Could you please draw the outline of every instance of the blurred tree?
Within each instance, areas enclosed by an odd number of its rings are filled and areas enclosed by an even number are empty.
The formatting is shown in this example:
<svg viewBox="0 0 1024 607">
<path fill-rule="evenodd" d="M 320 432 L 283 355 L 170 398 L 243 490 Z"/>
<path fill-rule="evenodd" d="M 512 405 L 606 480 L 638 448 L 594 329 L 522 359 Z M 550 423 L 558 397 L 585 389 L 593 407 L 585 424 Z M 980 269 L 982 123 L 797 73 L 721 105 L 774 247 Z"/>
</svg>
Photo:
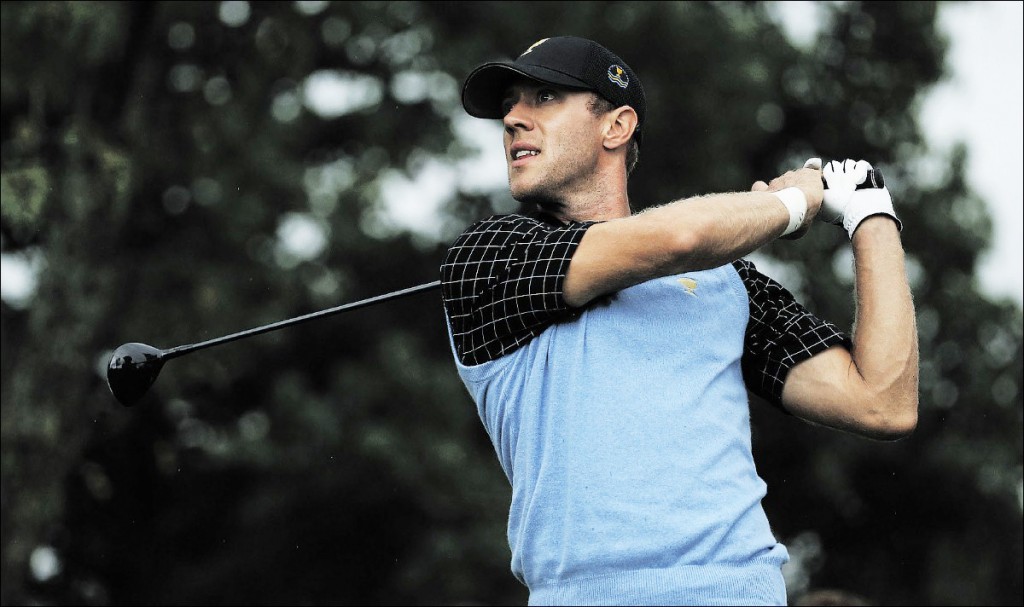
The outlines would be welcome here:
<svg viewBox="0 0 1024 607">
<path fill-rule="evenodd" d="M 886 172 L 903 218 L 921 334 L 922 423 L 914 437 L 895 444 L 874 443 L 800 424 L 754 403 L 755 449 L 770 492 L 765 504 L 779 537 L 791 547 L 790 588 L 843 587 L 881 603 L 1021 603 L 1021 310 L 980 296 L 972 273 L 991 231 L 984 205 L 963 183 L 964 152 L 937 159 L 925 146 L 914 116 L 920 93 L 942 77 L 944 48 L 932 3 L 822 4 L 823 25 L 814 47 L 793 47 L 763 3 L 492 3 L 3 2 L 0 128 L 2 251 L 38 261 L 38 284 L 29 304 L 2 309 L 2 603 L 153 604 L 522 603 L 527 595 L 510 574 L 504 532 L 509 489 L 451 362 L 437 295 L 386 304 L 176 360 L 137 408 L 125 411 L 112 400 L 102 379 L 111 348 L 129 340 L 169 346 L 193 342 L 434 279 L 446 243 L 471 219 L 511 208 L 507 193 L 466 185 L 460 162 L 475 152 L 461 132 L 460 82 L 474 65 L 564 32 L 603 40 L 642 75 L 651 108 L 641 163 L 629 187 L 637 208 L 707 191 L 736 189 L 816 155 L 869 157 Z M 800 242 L 772 244 L 756 258 L 822 316 L 852 324 L 850 250 L 837 230 L 818 228 Z M 411 183 L 413 230 L 389 212 L 397 186 Z M 450 193 L 435 194 L 425 183 L 453 174 Z M 420 212 L 434 197 L 445 203 L 431 218 Z"/>
</svg>

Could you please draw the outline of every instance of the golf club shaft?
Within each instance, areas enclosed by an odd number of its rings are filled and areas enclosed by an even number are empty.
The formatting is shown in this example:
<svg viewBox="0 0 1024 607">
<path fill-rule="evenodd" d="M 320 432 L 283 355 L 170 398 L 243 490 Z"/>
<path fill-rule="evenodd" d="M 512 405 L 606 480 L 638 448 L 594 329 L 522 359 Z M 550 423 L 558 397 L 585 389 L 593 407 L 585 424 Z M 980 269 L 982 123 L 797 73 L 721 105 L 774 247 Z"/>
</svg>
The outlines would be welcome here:
<svg viewBox="0 0 1024 607">
<path fill-rule="evenodd" d="M 354 302 L 255 328 L 197 343 L 184 345 L 161 351 L 162 359 L 170 359 L 199 350 L 244 338 L 253 336 L 339 313 L 414 294 L 438 288 L 441 284 L 439 280 L 433 282 L 420 285 Z"/>
</svg>

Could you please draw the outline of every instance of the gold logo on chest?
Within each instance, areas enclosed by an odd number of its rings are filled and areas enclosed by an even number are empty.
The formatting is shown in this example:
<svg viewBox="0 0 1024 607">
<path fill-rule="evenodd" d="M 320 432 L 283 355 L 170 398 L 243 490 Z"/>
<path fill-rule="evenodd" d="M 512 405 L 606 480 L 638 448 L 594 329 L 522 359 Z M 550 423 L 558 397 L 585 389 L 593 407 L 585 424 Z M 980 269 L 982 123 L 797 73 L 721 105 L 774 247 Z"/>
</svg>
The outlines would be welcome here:
<svg viewBox="0 0 1024 607">
<path fill-rule="evenodd" d="M 697 281 L 690 278 L 683 277 L 678 279 L 678 281 L 683 287 L 686 294 L 697 298 L 696 290 L 697 286 Z"/>
</svg>

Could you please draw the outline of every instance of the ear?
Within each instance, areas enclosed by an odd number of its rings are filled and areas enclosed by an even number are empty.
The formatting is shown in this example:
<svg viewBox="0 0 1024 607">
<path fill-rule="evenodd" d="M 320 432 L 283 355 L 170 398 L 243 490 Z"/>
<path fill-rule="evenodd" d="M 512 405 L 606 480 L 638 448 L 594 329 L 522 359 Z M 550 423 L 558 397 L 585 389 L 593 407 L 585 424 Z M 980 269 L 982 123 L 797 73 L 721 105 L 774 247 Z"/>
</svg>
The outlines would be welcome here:
<svg viewBox="0 0 1024 607">
<path fill-rule="evenodd" d="M 606 149 L 613 150 L 625 145 L 631 140 L 638 123 L 638 118 L 634 109 L 629 106 L 622 106 L 610 112 L 606 115 L 603 144 Z"/>
</svg>

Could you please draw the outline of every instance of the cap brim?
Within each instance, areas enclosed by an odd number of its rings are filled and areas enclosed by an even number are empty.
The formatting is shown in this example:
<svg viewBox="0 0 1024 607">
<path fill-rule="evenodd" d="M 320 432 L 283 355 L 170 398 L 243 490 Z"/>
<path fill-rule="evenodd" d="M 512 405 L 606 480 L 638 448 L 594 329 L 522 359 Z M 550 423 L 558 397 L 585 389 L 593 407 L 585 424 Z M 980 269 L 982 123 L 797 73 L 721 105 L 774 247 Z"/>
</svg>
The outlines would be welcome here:
<svg viewBox="0 0 1024 607">
<path fill-rule="evenodd" d="M 589 85 L 578 79 L 541 66 L 515 64 L 511 62 L 492 62 L 480 66 L 467 77 L 462 92 L 462 100 L 465 110 L 472 116 L 480 118 L 497 119 L 503 118 L 502 102 L 508 88 L 516 79 L 524 77 L 537 81 L 573 89 L 592 89 Z"/>
</svg>

